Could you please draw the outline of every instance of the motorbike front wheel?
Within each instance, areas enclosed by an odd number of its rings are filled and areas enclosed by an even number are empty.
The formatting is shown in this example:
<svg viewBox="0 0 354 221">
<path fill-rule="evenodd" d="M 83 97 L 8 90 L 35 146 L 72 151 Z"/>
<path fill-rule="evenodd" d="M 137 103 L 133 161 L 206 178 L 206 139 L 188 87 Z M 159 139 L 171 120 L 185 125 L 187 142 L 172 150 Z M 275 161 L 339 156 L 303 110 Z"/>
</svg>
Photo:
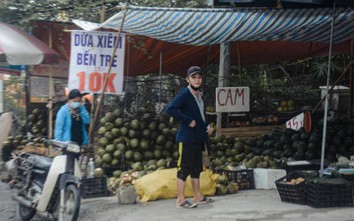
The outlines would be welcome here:
<svg viewBox="0 0 354 221">
<path fill-rule="evenodd" d="M 75 185 L 71 184 L 67 186 L 65 190 L 65 196 L 64 200 L 65 208 L 63 214 L 63 220 L 66 221 L 76 221 L 78 217 L 80 208 L 81 201 L 80 192 L 78 188 Z M 58 205 L 59 207 L 61 206 L 59 205 Z"/>
<path fill-rule="evenodd" d="M 19 214 L 21 218 L 22 221 L 27 221 L 31 220 L 36 213 L 36 210 L 32 208 L 26 206 L 22 204 L 19 204 Z"/>
</svg>

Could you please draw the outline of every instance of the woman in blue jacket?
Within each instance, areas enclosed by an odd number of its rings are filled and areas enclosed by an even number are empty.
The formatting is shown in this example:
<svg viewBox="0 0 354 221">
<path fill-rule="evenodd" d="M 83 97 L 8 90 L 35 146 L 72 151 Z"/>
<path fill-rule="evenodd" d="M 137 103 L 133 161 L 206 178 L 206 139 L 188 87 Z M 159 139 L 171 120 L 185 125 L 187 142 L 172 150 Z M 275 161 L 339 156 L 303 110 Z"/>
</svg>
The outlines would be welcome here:
<svg viewBox="0 0 354 221">
<path fill-rule="evenodd" d="M 70 91 L 68 98 L 68 103 L 62 106 L 58 112 L 56 118 L 54 135 L 54 139 L 61 141 L 71 141 L 75 142 L 80 145 L 84 145 L 89 144 L 88 136 L 85 125 L 90 123 L 90 117 L 88 112 L 82 102 L 82 95 L 80 91 L 76 89 Z"/>
<path fill-rule="evenodd" d="M 202 84 L 202 73 L 200 67 L 196 66 L 193 66 L 188 69 L 186 79 L 189 85 L 180 92 L 166 108 L 167 113 L 180 122 L 180 126 L 176 135 L 176 142 L 178 145 L 178 151 L 179 155 L 177 165 L 177 200 L 176 205 L 185 208 L 196 208 L 199 203 L 204 203 L 213 202 L 213 200 L 202 195 L 200 191 L 200 185 L 199 176 L 203 169 L 202 160 L 202 151 L 205 147 L 205 143 L 208 135 L 212 134 L 213 129 L 209 127 L 204 115 L 204 103 L 201 92 L 199 90 Z M 194 197 L 194 202 L 192 203 L 185 199 L 184 192 L 186 179 L 190 174 Z"/>
</svg>

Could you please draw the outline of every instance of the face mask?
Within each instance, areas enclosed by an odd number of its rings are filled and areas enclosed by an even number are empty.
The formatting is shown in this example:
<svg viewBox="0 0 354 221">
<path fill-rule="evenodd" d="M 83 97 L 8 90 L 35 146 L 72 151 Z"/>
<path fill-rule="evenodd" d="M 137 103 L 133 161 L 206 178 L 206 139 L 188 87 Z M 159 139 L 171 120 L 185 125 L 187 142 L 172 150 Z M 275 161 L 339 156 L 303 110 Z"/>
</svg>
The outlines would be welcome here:
<svg viewBox="0 0 354 221">
<path fill-rule="evenodd" d="M 75 109 L 79 108 L 81 106 L 80 102 L 71 102 L 70 106 Z"/>
<path fill-rule="evenodd" d="M 189 86 L 195 91 L 197 91 L 201 88 L 199 87 L 195 87 L 192 85 Z"/>
</svg>

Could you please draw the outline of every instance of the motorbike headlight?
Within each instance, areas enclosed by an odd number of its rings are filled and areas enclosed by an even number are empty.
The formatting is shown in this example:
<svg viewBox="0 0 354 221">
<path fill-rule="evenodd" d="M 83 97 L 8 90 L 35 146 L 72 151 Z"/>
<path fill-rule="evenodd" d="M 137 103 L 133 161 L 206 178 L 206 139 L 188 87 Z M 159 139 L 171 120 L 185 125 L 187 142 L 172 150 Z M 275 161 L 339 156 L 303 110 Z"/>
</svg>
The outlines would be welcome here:
<svg viewBox="0 0 354 221">
<path fill-rule="evenodd" d="M 81 152 L 80 151 L 80 146 L 74 143 L 69 143 L 67 146 L 66 151 L 77 153 Z"/>
</svg>

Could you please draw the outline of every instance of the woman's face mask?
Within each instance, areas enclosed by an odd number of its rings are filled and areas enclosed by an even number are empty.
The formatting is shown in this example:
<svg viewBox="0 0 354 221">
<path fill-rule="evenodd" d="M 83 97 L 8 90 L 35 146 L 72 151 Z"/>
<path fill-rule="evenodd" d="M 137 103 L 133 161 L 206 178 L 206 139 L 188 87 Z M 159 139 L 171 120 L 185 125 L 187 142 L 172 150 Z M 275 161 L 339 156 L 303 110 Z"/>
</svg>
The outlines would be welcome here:
<svg viewBox="0 0 354 221">
<path fill-rule="evenodd" d="M 73 109 L 76 109 L 80 107 L 81 105 L 81 103 L 79 102 L 71 102 L 70 105 Z"/>
</svg>

